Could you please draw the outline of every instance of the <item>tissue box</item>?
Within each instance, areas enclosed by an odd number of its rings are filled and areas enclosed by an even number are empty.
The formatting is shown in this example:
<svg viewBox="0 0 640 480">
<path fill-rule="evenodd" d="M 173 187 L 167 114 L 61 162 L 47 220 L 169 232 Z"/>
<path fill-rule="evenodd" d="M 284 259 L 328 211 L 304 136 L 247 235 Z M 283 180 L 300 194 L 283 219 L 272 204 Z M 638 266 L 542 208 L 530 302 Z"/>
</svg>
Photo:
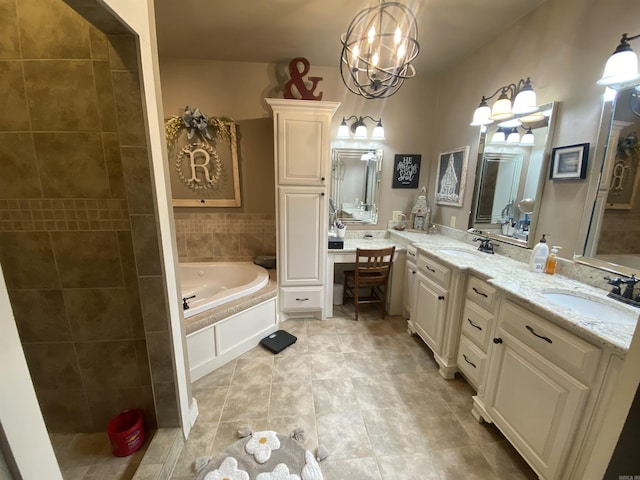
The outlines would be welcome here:
<svg viewBox="0 0 640 480">
<path fill-rule="evenodd" d="M 343 238 L 335 237 L 330 236 L 328 240 L 328 248 L 331 249 L 343 249 L 344 247 L 344 240 Z"/>
</svg>

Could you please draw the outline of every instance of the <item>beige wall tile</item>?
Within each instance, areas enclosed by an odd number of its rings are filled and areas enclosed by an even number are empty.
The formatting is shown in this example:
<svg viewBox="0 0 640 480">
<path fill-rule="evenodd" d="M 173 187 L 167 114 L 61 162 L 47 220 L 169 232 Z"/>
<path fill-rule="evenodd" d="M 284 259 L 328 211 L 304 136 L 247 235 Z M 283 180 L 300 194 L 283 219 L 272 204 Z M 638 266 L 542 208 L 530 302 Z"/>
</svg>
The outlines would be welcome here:
<svg viewBox="0 0 640 480">
<path fill-rule="evenodd" d="M 109 63 L 106 61 L 93 61 L 93 71 L 95 79 L 96 92 L 100 117 L 101 129 L 104 132 L 117 132 L 117 125 L 115 109 L 115 103 Z"/>
<path fill-rule="evenodd" d="M 107 36 L 101 31 L 93 25 L 89 25 L 89 29 L 91 52 L 91 58 L 96 59 L 105 60 L 109 60 L 109 51 L 107 41 Z"/>
<path fill-rule="evenodd" d="M 169 329 L 169 319 L 164 290 L 163 279 L 161 276 L 148 276 L 139 278 L 140 290 L 140 298 L 145 330 L 147 332 L 167 332 Z"/>
<path fill-rule="evenodd" d="M 122 147 L 121 152 L 123 176 L 130 213 L 137 213 L 152 214 L 154 211 L 154 197 L 151 182 L 151 176 L 149 162 L 149 157 L 147 149 L 142 147 Z"/>
<path fill-rule="evenodd" d="M 84 391 L 81 389 L 36 389 L 38 401 L 44 417 L 47 428 L 50 433 L 65 433 L 88 432 L 93 431 L 93 424 Z"/>
<path fill-rule="evenodd" d="M 146 128 L 144 122 L 139 76 L 137 72 L 116 71 L 112 73 L 115 96 L 118 126 L 120 141 L 122 146 L 146 146 Z"/>
<path fill-rule="evenodd" d="M 65 288 L 84 287 L 118 287 L 123 286 L 123 279 L 118 251 L 118 245 L 115 232 L 102 231 L 88 231 L 66 232 L 51 232 L 53 247 L 59 272 L 61 285 Z"/>
<path fill-rule="evenodd" d="M 110 192 L 112 197 L 119 198 L 126 198 L 122 168 L 122 165 L 118 135 L 114 133 L 102 133 L 102 139 L 105 159 L 108 175 Z"/>
<path fill-rule="evenodd" d="M 22 131 L 30 129 L 29 118 L 29 113 L 21 61 L 6 61 L 0 61 L 0 98 L 2 98 L 2 108 L 0 110 L 0 131 Z"/>
<path fill-rule="evenodd" d="M 73 343 L 28 343 L 23 345 L 25 355 L 34 385 L 41 388 L 50 389 L 82 388 L 82 381 L 75 354 Z"/>
<path fill-rule="evenodd" d="M 168 383 L 154 383 L 153 387 L 158 427 L 162 428 L 179 427 L 180 425 L 178 413 L 177 396 L 175 384 L 172 382 Z"/>
<path fill-rule="evenodd" d="M 89 342 L 76 342 L 76 348 L 80 370 L 85 388 L 90 389 L 100 389 L 123 388 L 138 386 L 141 381 L 139 368 L 137 368 L 137 361 L 135 343 L 132 339 L 121 341 Z"/>
<path fill-rule="evenodd" d="M 0 177 L 0 198 L 21 198 L 42 197 L 40 182 L 40 177 L 37 166 L 35 151 L 30 133 L 0 133 L 0 169 L 3 173 Z"/>
<path fill-rule="evenodd" d="M 24 288 L 35 289 L 60 288 L 53 252 L 48 232 L 0 232 L 0 260 L 8 289 L 15 289 Z"/>
<path fill-rule="evenodd" d="M 109 196 L 109 186 L 100 133 L 35 133 L 34 138 L 39 171 L 41 175 L 43 186 L 44 197 L 89 198 L 105 198 Z"/>
<path fill-rule="evenodd" d="M 22 342 L 42 342 L 69 341 L 72 336 L 65 312 L 63 297 L 61 290 L 13 290 L 9 292 L 13 311 L 20 336 Z"/>
<path fill-rule="evenodd" d="M 152 379 L 153 383 L 174 382 L 173 358 L 170 341 L 170 336 L 168 332 L 147 332 L 147 347 L 149 358 Z"/>
<path fill-rule="evenodd" d="M 212 235 L 214 251 L 214 257 L 236 257 L 240 256 L 239 240 L 239 236 L 234 234 L 213 233 Z"/>
<path fill-rule="evenodd" d="M 138 57 L 137 52 L 138 48 L 136 36 L 131 35 L 110 35 L 108 38 L 109 56 L 111 64 L 113 70 L 117 70 L 138 71 Z"/>
<path fill-rule="evenodd" d="M 121 412 L 125 410 L 137 408 L 142 409 L 144 417 L 144 423 L 146 428 L 154 428 L 156 424 L 153 403 L 153 393 L 150 385 L 118 389 L 91 389 L 87 391 L 88 404 L 90 409 L 95 431 L 105 431 L 110 420 L 115 417 Z"/>
<path fill-rule="evenodd" d="M 128 338 L 132 338 L 133 334 L 131 322 L 129 316 L 129 308 L 127 298 L 127 290 L 123 288 L 83 288 L 81 289 L 63 289 L 63 295 L 70 326 L 74 341 L 106 340 Z"/>
<path fill-rule="evenodd" d="M 185 238 L 187 254 L 189 258 L 208 258 L 212 259 L 214 256 L 214 252 L 213 239 L 211 233 L 186 233 Z"/>
<path fill-rule="evenodd" d="M 2 27 L 0 30 L 0 58 L 6 58 L 10 59 L 19 58 L 20 53 L 17 12 L 15 0 L 0 0 L 0 18 L 2 18 Z"/>
<path fill-rule="evenodd" d="M 100 118 L 94 81 L 93 66 L 91 60 L 55 60 L 46 62 L 38 61 L 24 61 L 25 82 L 32 124 L 34 131 L 100 131 Z"/>
<path fill-rule="evenodd" d="M 155 217 L 151 215 L 131 215 L 132 236 L 137 268 L 139 276 L 154 275 L 161 275 L 162 271 L 161 267 L 157 228 Z"/>
<path fill-rule="evenodd" d="M 18 14 L 23 54 L 25 58 L 37 59 L 44 58 L 81 58 L 85 59 L 90 58 L 90 48 L 89 25 L 86 21 L 64 3 L 58 0 L 19 0 L 18 5 Z"/>
</svg>

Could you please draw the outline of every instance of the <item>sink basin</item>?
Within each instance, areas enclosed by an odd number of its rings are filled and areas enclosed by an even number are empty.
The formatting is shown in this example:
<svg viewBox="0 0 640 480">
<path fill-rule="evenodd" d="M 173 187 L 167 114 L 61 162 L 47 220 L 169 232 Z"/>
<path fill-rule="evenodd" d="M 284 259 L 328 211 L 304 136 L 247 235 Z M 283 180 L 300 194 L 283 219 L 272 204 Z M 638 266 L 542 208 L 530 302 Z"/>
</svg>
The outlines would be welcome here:
<svg viewBox="0 0 640 480">
<path fill-rule="evenodd" d="M 439 249 L 439 252 L 461 258 L 468 259 L 475 259 L 480 258 L 483 254 L 478 252 L 459 248 L 451 247 L 444 247 Z"/>
<path fill-rule="evenodd" d="M 606 323 L 627 324 L 635 324 L 638 318 L 638 313 L 619 308 L 609 303 L 615 300 L 588 298 L 565 292 L 546 292 L 541 295 L 551 302 L 582 314 L 591 316 L 599 319 Z"/>
</svg>

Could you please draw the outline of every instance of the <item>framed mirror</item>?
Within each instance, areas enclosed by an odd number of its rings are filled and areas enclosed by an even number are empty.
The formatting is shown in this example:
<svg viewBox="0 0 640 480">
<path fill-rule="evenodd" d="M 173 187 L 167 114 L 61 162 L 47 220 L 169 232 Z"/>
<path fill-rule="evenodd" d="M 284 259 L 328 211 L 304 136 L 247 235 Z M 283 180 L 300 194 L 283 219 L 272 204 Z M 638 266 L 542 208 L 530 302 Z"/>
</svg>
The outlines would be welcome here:
<svg viewBox="0 0 640 480">
<path fill-rule="evenodd" d="M 558 101 L 541 105 L 538 113 L 518 117 L 502 123 L 489 125 L 480 135 L 475 187 L 469 226 L 491 237 L 508 243 L 531 248 L 535 242 L 535 231 L 545 177 L 549 163 L 550 148 Z"/>
<path fill-rule="evenodd" d="M 378 215 L 378 195 L 383 153 L 381 149 L 332 148 L 330 203 L 330 211 L 332 218 L 347 224 L 366 224 L 373 225 L 377 223 Z"/>
<path fill-rule="evenodd" d="M 600 174 L 591 176 L 588 198 L 595 198 L 591 208 L 585 208 L 576 255 L 576 260 L 611 271 L 627 275 L 634 273 L 640 274 L 640 246 L 637 241 L 640 230 L 640 146 L 638 139 L 640 132 L 640 86 L 619 91 L 614 101 L 605 101 L 594 159 L 598 163 Z"/>
</svg>

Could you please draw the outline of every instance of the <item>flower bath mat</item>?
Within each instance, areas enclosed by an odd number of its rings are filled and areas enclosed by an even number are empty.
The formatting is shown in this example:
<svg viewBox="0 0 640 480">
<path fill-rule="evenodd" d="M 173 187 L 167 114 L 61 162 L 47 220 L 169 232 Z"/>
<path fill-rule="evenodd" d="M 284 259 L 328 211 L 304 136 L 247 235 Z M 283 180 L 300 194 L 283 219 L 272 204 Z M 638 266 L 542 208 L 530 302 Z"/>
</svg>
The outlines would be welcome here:
<svg viewBox="0 0 640 480">
<path fill-rule="evenodd" d="M 315 455 L 303 447 L 304 435 L 304 430 L 300 428 L 294 430 L 290 436 L 282 435 L 272 431 L 252 432 L 249 428 L 238 431 L 242 438 L 230 446 L 219 455 L 211 457 L 200 457 L 194 463 L 194 469 L 197 473 L 197 480 L 323 480 L 319 462 L 325 459 L 329 453 L 322 447 L 318 447 Z"/>
</svg>

